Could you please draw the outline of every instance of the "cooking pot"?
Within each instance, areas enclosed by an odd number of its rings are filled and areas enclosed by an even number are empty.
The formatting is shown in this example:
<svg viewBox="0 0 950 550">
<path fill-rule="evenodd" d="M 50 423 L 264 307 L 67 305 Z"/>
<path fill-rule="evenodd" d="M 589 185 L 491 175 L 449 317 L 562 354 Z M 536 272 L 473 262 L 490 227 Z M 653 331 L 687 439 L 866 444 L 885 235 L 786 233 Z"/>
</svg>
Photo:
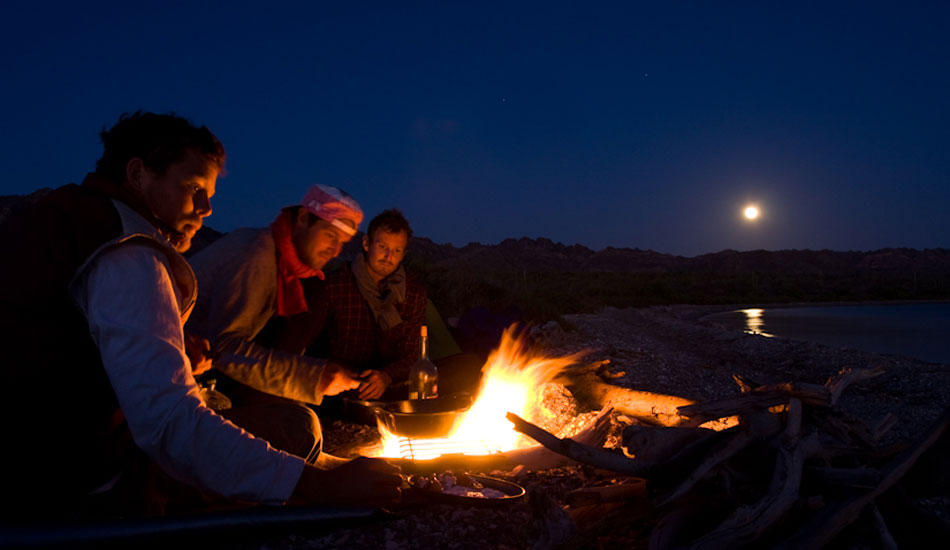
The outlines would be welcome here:
<svg viewBox="0 0 950 550">
<path fill-rule="evenodd" d="M 344 397 L 342 400 L 343 406 L 343 418 L 346 420 L 369 426 L 377 426 L 376 410 L 384 406 L 390 402 L 374 400 L 361 400 L 357 398 Z"/>
<path fill-rule="evenodd" d="M 453 396 L 419 400 L 406 400 L 389 402 L 382 406 L 375 408 L 377 424 L 398 436 L 417 438 L 431 438 L 448 436 L 455 429 L 463 414 L 471 405 L 471 400 L 468 396 L 460 397 Z"/>
</svg>

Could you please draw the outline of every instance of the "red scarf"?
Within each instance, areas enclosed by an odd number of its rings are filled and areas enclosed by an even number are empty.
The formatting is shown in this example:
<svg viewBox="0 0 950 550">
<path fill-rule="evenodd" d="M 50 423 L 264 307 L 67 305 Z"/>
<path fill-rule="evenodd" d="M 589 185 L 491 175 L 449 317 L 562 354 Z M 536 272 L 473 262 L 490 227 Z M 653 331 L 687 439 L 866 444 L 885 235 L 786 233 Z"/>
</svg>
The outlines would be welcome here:
<svg viewBox="0 0 950 550">
<path fill-rule="evenodd" d="M 316 270 L 300 261 L 292 240 L 293 228 L 293 221 L 289 211 L 283 211 L 271 225 L 272 233 L 276 244 L 278 264 L 278 276 L 276 297 L 277 301 L 278 315 L 284 317 L 308 311 L 306 300 L 300 279 L 316 276 L 322 280 L 325 276 L 321 270 Z"/>
</svg>

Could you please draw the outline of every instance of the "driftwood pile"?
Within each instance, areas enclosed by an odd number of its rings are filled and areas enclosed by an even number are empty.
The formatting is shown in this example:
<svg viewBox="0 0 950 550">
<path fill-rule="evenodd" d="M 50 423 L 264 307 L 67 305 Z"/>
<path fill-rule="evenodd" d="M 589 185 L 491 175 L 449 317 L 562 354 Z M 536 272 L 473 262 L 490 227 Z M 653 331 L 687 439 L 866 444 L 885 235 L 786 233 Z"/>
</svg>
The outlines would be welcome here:
<svg viewBox="0 0 950 550">
<path fill-rule="evenodd" d="M 702 403 L 622 388 L 605 382 L 606 363 L 596 363 L 565 376 L 561 381 L 569 387 L 579 401 L 595 407 L 609 407 L 633 420 L 622 433 L 624 455 L 555 436 L 515 415 L 508 416 L 518 430 L 554 452 L 591 466 L 616 473 L 621 477 L 609 486 L 581 488 L 568 496 L 567 511 L 579 528 L 622 504 L 631 520 L 651 526 L 644 531 L 650 549 L 774 547 L 779 548 L 823 548 L 864 511 L 874 526 L 878 547 L 897 548 L 875 500 L 892 487 L 947 429 L 947 414 L 912 444 L 884 446 L 879 442 L 895 422 L 891 416 L 871 427 L 841 411 L 837 405 L 842 392 L 853 382 L 882 374 L 882 370 L 843 371 L 823 385 L 799 383 L 760 385 L 736 377 L 742 393 L 735 397 Z"/>
</svg>

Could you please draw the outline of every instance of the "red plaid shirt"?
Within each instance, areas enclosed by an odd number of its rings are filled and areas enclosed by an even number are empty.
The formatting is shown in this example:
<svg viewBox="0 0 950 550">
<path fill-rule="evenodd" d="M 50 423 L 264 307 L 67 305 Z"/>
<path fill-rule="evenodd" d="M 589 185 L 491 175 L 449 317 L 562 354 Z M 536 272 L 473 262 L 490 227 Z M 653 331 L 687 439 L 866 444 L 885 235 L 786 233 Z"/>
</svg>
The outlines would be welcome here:
<svg viewBox="0 0 950 550">
<path fill-rule="evenodd" d="M 385 371 L 396 383 L 407 379 L 410 367 L 420 356 L 420 329 L 425 320 L 426 294 L 424 287 L 407 275 L 405 302 L 396 304 L 396 308 L 403 322 L 387 331 L 383 331 L 376 322 L 369 307 L 359 292 L 355 277 L 348 265 L 326 276 L 325 288 L 328 305 L 327 331 L 329 335 L 329 357 L 346 365 L 358 372 L 365 369 L 373 369 Z"/>
</svg>

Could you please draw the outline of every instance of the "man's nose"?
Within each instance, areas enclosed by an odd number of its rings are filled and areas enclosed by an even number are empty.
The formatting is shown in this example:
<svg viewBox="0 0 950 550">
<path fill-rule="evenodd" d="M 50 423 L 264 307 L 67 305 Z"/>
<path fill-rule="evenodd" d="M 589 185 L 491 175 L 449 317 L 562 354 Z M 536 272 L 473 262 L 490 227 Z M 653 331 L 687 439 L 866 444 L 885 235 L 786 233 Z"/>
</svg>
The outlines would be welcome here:
<svg viewBox="0 0 950 550">
<path fill-rule="evenodd" d="M 207 217 L 212 213 L 212 209 L 209 196 L 204 192 L 200 192 L 195 195 L 194 202 L 195 213 L 202 217 Z"/>
</svg>

